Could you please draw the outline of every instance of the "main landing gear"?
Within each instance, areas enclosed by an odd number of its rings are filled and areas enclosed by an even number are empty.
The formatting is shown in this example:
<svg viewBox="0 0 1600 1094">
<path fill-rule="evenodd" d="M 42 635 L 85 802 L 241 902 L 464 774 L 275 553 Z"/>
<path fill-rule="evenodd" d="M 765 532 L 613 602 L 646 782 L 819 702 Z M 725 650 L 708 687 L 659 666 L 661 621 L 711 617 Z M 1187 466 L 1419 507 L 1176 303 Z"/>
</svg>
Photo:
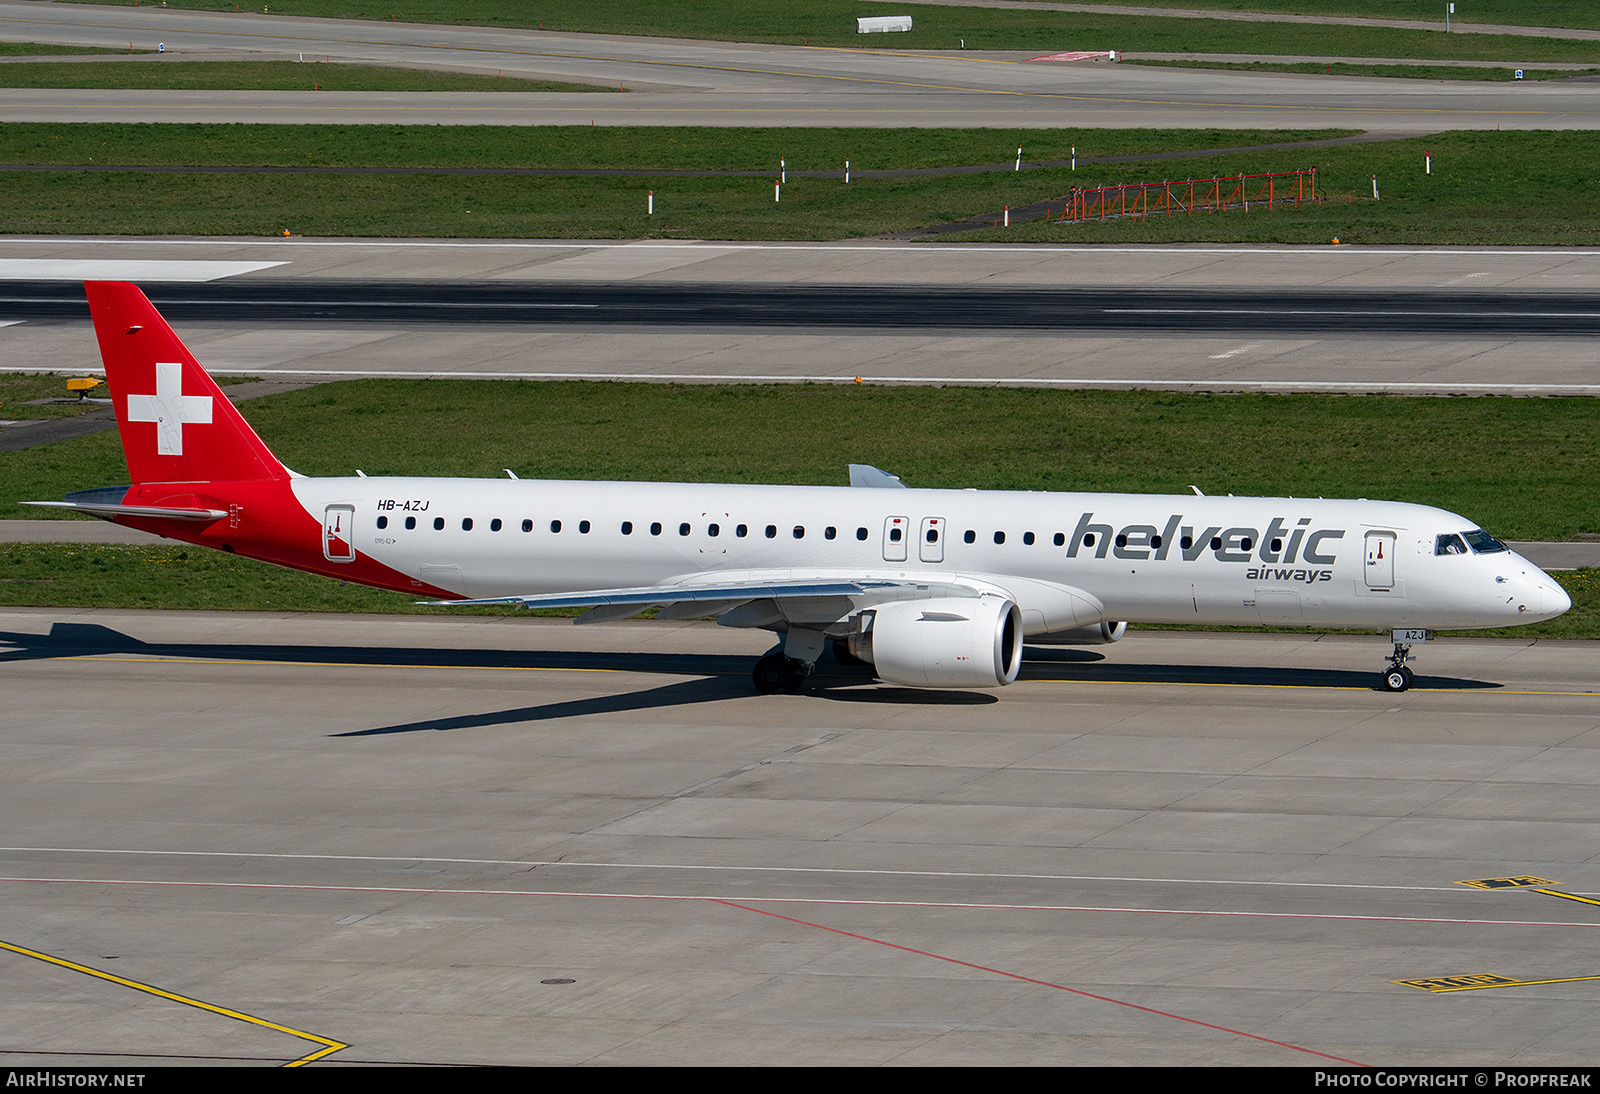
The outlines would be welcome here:
<svg viewBox="0 0 1600 1094">
<path fill-rule="evenodd" d="M 781 652 L 772 652 L 757 661 L 752 673 L 752 678 L 757 691 L 763 694 L 769 694 L 781 691 L 792 693 L 800 691 L 814 670 L 814 663 L 786 656 Z"/>
<path fill-rule="evenodd" d="M 1382 675 L 1381 684 L 1383 689 L 1392 692 L 1404 692 L 1413 684 L 1415 674 L 1406 664 L 1411 655 L 1411 645 L 1396 638 L 1389 665 Z"/>
</svg>

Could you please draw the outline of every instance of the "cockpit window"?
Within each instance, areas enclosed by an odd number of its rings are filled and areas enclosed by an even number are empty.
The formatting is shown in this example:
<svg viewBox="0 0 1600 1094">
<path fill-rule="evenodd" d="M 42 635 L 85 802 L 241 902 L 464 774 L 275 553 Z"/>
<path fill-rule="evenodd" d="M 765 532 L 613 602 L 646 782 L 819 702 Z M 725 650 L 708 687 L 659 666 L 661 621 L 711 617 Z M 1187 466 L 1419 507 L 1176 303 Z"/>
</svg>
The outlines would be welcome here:
<svg viewBox="0 0 1600 1094">
<path fill-rule="evenodd" d="M 1450 555 L 1464 555 L 1469 552 L 1460 535 L 1450 533 L 1437 536 L 1435 554 L 1439 556 Z"/>
<path fill-rule="evenodd" d="M 1503 543 L 1482 530 L 1478 529 L 1464 533 L 1464 538 L 1474 553 L 1493 553 L 1506 552 L 1510 549 Z"/>
</svg>

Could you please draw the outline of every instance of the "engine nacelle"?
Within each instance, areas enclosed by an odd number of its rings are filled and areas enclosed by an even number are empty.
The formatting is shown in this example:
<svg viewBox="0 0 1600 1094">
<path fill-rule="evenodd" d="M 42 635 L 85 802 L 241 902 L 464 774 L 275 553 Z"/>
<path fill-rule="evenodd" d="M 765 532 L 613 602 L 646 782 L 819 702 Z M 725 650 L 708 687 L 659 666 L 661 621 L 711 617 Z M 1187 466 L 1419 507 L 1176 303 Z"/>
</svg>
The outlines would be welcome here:
<svg viewBox="0 0 1600 1094">
<path fill-rule="evenodd" d="M 1015 680 L 1021 663 L 1023 640 L 1020 609 L 1009 597 L 989 596 L 893 602 L 863 613 L 861 629 L 849 639 L 849 653 L 873 665 L 878 676 L 886 682 L 905 686 L 986 688 L 1003 686 Z"/>
<path fill-rule="evenodd" d="M 1092 645 L 1113 643 L 1119 641 L 1124 635 L 1127 629 L 1127 622 L 1106 621 L 1101 623 L 1042 634 L 1028 636 L 1028 644 L 1045 646 L 1052 645 Z"/>
</svg>

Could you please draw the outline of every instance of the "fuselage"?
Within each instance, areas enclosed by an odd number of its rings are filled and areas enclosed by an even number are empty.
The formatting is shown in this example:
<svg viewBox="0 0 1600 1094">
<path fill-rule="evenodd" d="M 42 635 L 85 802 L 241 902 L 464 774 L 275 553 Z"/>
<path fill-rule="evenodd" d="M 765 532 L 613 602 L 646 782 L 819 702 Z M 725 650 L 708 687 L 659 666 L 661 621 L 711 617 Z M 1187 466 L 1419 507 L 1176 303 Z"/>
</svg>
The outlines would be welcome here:
<svg viewBox="0 0 1600 1094">
<path fill-rule="evenodd" d="M 290 481 L 298 506 L 324 525 L 323 550 L 310 569 L 339 575 L 363 556 L 402 578 L 368 583 L 477 598 L 665 584 L 707 574 L 960 580 L 1004 588 L 1021 606 L 1026 633 L 1039 634 L 1101 621 L 1374 627 L 1482 628 L 1531 622 L 1561 614 L 1571 603 L 1555 580 L 1457 515 L 1427 506 L 1378 501 L 700 484 L 357 477 Z M 247 515 L 233 536 L 238 552 L 284 561 L 281 550 L 259 551 Z"/>
</svg>

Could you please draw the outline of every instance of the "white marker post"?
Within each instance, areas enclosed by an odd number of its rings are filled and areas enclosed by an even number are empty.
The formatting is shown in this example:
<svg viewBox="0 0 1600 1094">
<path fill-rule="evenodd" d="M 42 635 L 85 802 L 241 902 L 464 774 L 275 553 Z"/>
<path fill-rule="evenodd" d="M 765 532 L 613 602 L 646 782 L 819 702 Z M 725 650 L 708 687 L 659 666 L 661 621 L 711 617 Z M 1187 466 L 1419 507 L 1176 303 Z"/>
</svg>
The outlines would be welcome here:
<svg viewBox="0 0 1600 1094">
<path fill-rule="evenodd" d="M 1376 175 L 1372 175 L 1372 188 L 1374 200 L 1379 200 L 1379 190 Z"/>
<path fill-rule="evenodd" d="M 1071 147 L 1071 170 L 1075 172 L 1076 166 L 1076 150 L 1075 145 Z"/>
<path fill-rule="evenodd" d="M 1023 149 L 1020 146 L 1017 150 L 1016 163 L 1014 171 L 1020 172 L 1020 166 Z"/>
<path fill-rule="evenodd" d="M 1431 153 L 1425 153 L 1425 174 L 1431 175 Z"/>
<path fill-rule="evenodd" d="M 1003 216 L 1004 222 L 1002 226 L 1009 227 L 1009 206 L 1005 206 Z"/>
<path fill-rule="evenodd" d="M 781 186 L 780 182 L 775 181 L 774 186 L 774 199 L 775 203 L 780 203 L 780 192 Z"/>
<path fill-rule="evenodd" d="M 786 183 L 786 159 L 780 158 L 780 183 Z"/>
<path fill-rule="evenodd" d="M 844 166 L 844 183 L 848 185 L 850 178 L 850 161 L 846 160 Z"/>
<path fill-rule="evenodd" d="M 647 215 L 653 215 L 653 190 L 647 190 Z"/>
<path fill-rule="evenodd" d="M 1455 4 L 1452 2 L 1446 4 L 1446 29 L 1448 34 L 1450 31 L 1450 21 L 1455 9 Z"/>
</svg>

